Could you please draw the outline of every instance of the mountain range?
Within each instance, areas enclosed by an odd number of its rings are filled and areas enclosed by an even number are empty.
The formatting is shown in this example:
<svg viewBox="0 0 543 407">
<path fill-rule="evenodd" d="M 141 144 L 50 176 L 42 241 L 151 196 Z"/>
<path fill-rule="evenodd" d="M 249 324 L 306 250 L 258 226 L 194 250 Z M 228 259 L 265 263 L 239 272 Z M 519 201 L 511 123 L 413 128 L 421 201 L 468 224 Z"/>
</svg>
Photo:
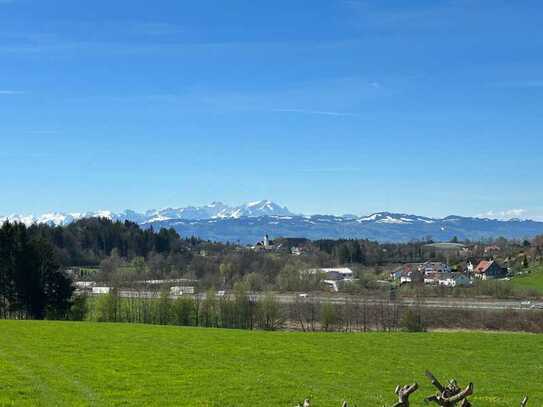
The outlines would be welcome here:
<svg viewBox="0 0 543 407">
<path fill-rule="evenodd" d="M 143 227 L 164 228 L 173 228 L 183 236 L 197 236 L 206 240 L 238 242 L 244 244 L 254 243 L 267 234 L 273 237 L 302 237 L 310 239 L 325 239 L 352 238 L 377 240 L 383 242 L 401 242 L 431 238 L 437 241 L 447 241 L 453 238 L 477 240 L 502 236 L 513 239 L 523 239 L 543 234 L 543 222 L 513 219 L 508 221 L 470 217 L 454 216 L 443 218 L 435 218 L 413 215 L 382 212 L 366 216 L 345 215 L 341 216 L 323 215 L 306 215 L 294 214 L 285 207 L 268 200 L 263 200 L 232 207 L 220 202 L 198 207 L 169 208 L 158 210 L 150 210 L 142 213 L 129 210 L 119 213 L 107 211 L 80 213 L 49 213 L 39 216 L 29 216 L 15 215 L 0 217 L 0 224 L 5 221 L 20 222 L 28 225 L 42 223 L 57 226 L 64 226 L 82 218 L 103 217 L 118 221 L 128 220 L 137 223 Z"/>
<path fill-rule="evenodd" d="M 37 216 L 31 215 L 20 215 L 0 216 L 0 223 L 7 221 L 24 223 L 28 226 L 32 224 L 48 224 L 54 226 L 64 226 L 80 219 L 102 217 L 118 221 L 128 220 L 142 225 L 146 225 L 161 222 L 179 220 L 235 219 L 246 217 L 277 216 L 294 216 L 288 209 L 268 200 L 251 202 L 238 206 L 232 207 L 219 202 L 213 202 L 209 205 L 196 207 L 192 206 L 177 208 L 166 208 L 158 210 L 149 210 L 141 213 L 131 210 L 116 213 L 109 211 L 104 211 L 73 213 L 53 212 Z"/>
</svg>

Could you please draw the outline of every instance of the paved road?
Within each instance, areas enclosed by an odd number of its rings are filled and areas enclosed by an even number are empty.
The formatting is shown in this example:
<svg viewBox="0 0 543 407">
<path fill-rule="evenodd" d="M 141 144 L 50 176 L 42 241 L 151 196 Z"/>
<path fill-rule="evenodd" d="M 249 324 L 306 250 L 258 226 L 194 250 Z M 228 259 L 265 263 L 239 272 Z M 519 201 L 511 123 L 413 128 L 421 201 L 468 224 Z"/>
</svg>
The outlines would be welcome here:
<svg viewBox="0 0 543 407">
<path fill-rule="evenodd" d="M 359 297 L 341 296 L 335 296 L 309 295 L 306 300 L 314 299 L 324 302 L 329 302 L 339 304 L 344 304 L 349 302 L 373 304 L 394 304 L 406 306 L 413 306 L 417 305 L 430 308 L 452 308 L 475 309 L 491 309 L 495 310 L 512 309 L 543 309 L 543 302 L 529 302 L 517 300 L 458 299 L 444 298 L 431 298 L 425 299 L 422 303 L 414 299 L 399 299 L 394 302 L 386 300 L 371 298 L 364 299 Z M 287 295 L 281 294 L 276 296 L 281 303 L 288 303 L 304 300 L 295 295 Z"/>
<path fill-rule="evenodd" d="M 442 298 L 427 298 L 423 302 L 419 302 L 415 299 L 399 299 L 393 302 L 387 300 L 352 296 L 338 295 L 308 294 L 307 297 L 302 297 L 298 294 L 276 294 L 275 296 L 279 303 L 288 304 L 298 301 L 312 301 L 329 302 L 335 304 L 357 303 L 362 304 L 376 305 L 380 304 L 389 305 L 413 306 L 418 305 L 423 307 L 432 308 L 471 309 L 505 310 L 505 309 L 518 310 L 532 310 L 543 309 L 543 302 L 539 301 L 506 300 L 488 299 L 464 299 Z M 120 296 L 126 298 L 157 298 L 161 295 L 156 292 L 150 291 L 120 290 Z M 251 297 L 257 299 L 262 299 L 265 294 L 256 294 Z M 201 299 L 205 299 L 205 294 L 198 294 Z"/>
</svg>

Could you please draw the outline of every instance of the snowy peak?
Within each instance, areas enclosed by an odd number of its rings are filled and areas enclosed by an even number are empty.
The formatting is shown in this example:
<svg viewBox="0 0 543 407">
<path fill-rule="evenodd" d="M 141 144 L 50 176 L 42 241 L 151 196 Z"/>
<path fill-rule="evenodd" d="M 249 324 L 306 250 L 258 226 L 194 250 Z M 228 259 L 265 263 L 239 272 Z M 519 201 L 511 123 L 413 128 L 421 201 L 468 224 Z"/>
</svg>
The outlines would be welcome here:
<svg viewBox="0 0 543 407">
<path fill-rule="evenodd" d="M 365 216 L 347 215 L 343 216 L 321 215 L 305 216 L 293 214 L 287 208 L 269 200 L 261 200 L 243 204 L 239 206 L 230 206 L 220 202 L 213 202 L 207 205 L 149 210 L 142 213 L 131 210 L 115 213 L 106 210 L 93 212 L 79 213 L 71 213 L 51 212 L 39 216 L 29 215 L 15 215 L 0 217 L 0 224 L 6 221 L 23 223 L 27 225 L 38 224 L 47 224 L 53 226 L 64 226 L 84 218 L 106 218 L 116 221 L 129 221 L 142 225 L 158 224 L 166 222 L 195 221 L 209 221 L 253 219 L 267 217 L 285 220 L 290 219 L 303 219 L 305 223 L 311 221 L 337 224 L 352 222 L 363 227 L 374 225 L 405 228 L 409 226 L 423 228 L 432 226 L 446 228 L 467 223 L 486 222 L 492 222 L 491 220 L 456 216 L 450 216 L 442 219 L 406 214 L 402 214 L 387 212 L 380 212 Z M 518 220 L 513 220 L 505 223 L 523 223 Z"/>
<path fill-rule="evenodd" d="M 156 221 L 181 219 L 192 220 L 197 220 L 214 218 L 222 211 L 228 208 L 227 206 L 220 202 L 214 202 L 208 205 L 199 207 L 192 206 L 177 208 L 168 208 L 157 210 L 147 211 L 145 215 L 145 223 L 151 223 Z"/>
<path fill-rule="evenodd" d="M 141 213 L 129 209 L 119 213 L 114 213 L 110 211 L 103 211 L 80 213 L 70 213 L 52 212 L 38 216 L 30 215 L 20 215 L 0 216 L 0 224 L 6 221 L 23 223 L 29 226 L 33 224 L 47 224 L 53 226 L 64 226 L 80 219 L 101 217 L 121 221 L 130 221 L 139 224 L 148 224 L 167 221 L 186 220 L 229 219 L 236 219 L 248 217 L 275 216 L 289 216 L 293 215 L 288 209 L 268 200 L 247 203 L 236 207 L 231 207 L 221 202 L 213 202 L 207 205 L 198 207 L 192 206 L 176 208 L 166 208 L 158 210 L 151 210 Z"/>
<path fill-rule="evenodd" d="M 66 213 L 52 212 L 37 216 L 14 215 L 0 218 L 0 224 L 7 220 L 27 224 L 45 224 L 57 226 L 64 226 L 83 218 L 104 217 L 117 221 L 130 221 L 145 227 L 152 226 L 156 229 L 165 228 L 173 228 L 183 236 L 198 236 L 203 239 L 229 242 L 241 242 L 245 244 L 252 244 L 267 234 L 271 236 L 301 237 L 317 240 L 321 239 L 358 238 L 393 242 L 430 239 L 437 241 L 448 241 L 453 238 L 477 240 L 502 236 L 514 239 L 524 239 L 543 234 L 543 222 L 513 220 L 509 221 L 485 219 L 457 216 L 451 216 L 444 218 L 432 218 L 414 215 L 385 212 L 376 213 L 366 216 L 346 215 L 342 216 L 324 215 L 293 215 L 288 209 L 268 200 L 261 200 L 237 206 L 231 206 L 218 202 L 196 207 L 166 208 L 158 210 L 150 210 L 142 213 L 128 210 L 118 213 L 107 211 L 80 213 Z"/>
<path fill-rule="evenodd" d="M 115 215 L 108 211 L 96 211 L 98 212 L 75 213 L 71 213 L 51 212 L 39 216 L 29 215 L 18 215 L 16 214 L 8 216 L 0 216 L 0 224 L 8 221 L 14 223 L 22 223 L 28 226 L 35 224 L 46 224 L 52 226 L 64 226 L 84 218 L 93 218 L 102 217 L 111 219 L 115 219 Z"/>
<path fill-rule="evenodd" d="M 411 224 L 422 223 L 431 224 L 436 222 L 436 219 L 413 215 L 403 214 L 398 214 L 387 212 L 380 212 L 365 217 L 361 217 L 356 220 L 360 223 L 370 223 L 372 222 L 382 224 Z"/>
<path fill-rule="evenodd" d="M 292 215 L 288 209 L 268 200 L 245 203 L 241 206 L 231 207 L 221 202 L 213 202 L 208 205 L 199 207 L 169 208 L 151 212 L 148 216 L 146 223 L 150 223 L 163 220 L 173 220 L 177 219 L 190 220 L 221 219 L 238 219 L 244 217 L 279 216 L 285 216 Z"/>
<path fill-rule="evenodd" d="M 234 218 L 247 217 L 274 216 L 289 216 L 293 215 L 288 209 L 268 200 L 263 200 L 261 201 L 251 202 L 236 208 L 233 208 L 234 210 L 230 212 L 229 216 L 218 216 L 221 217 L 230 217 Z"/>
</svg>

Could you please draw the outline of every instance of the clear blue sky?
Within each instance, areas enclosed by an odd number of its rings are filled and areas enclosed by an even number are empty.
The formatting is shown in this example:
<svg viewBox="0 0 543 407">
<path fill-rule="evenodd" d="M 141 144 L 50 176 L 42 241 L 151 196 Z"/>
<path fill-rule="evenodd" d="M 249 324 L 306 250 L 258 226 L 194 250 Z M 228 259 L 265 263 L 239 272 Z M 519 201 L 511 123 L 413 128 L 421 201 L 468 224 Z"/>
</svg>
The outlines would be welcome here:
<svg viewBox="0 0 543 407">
<path fill-rule="evenodd" d="M 539 1 L 414 0 L 410 1 L 290 1 L 66 0 L 0 0 L 0 170 L 2 182 L 0 214 L 63 211 L 142 209 L 207 203 L 216 199 L 232 204 L 257 199 L 273 199 L 299 213 L 365 213 L 384 210 L 440 216 L 451 214 L 474 215 L 523 209 L 522 216 L 543 218 L 543 4 Z"/>
</svg>

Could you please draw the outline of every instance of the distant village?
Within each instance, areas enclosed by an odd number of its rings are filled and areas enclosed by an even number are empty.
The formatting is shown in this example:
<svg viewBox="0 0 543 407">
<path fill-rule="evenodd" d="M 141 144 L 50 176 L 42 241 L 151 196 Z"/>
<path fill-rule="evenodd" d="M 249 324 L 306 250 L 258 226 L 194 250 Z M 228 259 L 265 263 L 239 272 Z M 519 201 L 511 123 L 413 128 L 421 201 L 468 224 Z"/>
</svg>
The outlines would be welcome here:
<svg viewBox="0 0 543 407">
<path fill-rule="evenodd" d="M 401 285 L 411 283 L 422 283 L 430 285 L 449 287 L 469 286 L 473 284 L 473 279 L 485 280 L 506 278 L 508 274 L 508 269 L 503 267 L 493 260 L 482 260 L 476 265 L 469 261 L 465 270 L 453 272 L 449 265 L 439 262 L 412 263 L 403 265 L 390 274 L 390 280 L 397 281 Z"/>
<path fill-rule="evenodd" d="M 58 250 L 66 257 L 64 269 L 71 277 L 79 291 L 93 295 L 108 294 L 113 287 L 120 287 L 122 295 L 132 296 L 145 291 L 155 296 L 168 292 L 173 297 L 191 296 L 204 294 L 209 290 L 216 292 L 218 296 L 227 296 L 234 292 L 236 285 L 245 287 L 248 292 L 274 292 L 304 294 L 315 292 L 340 292 L 351 295 L 379 295 L 402 288 L 398 293 L 404 296 L 414 295 L 410 287 L 428 287 L 426 295 L 434 296 L 463 295 L 499 295 L 533 295 L 533 291 L 516 289 L 513 284 L 500 284 L 499 288 L 484 282 L 514 280 L 537 269 L 538 265 L 543 263 L 543 237 L 526 240 L 509 240 L 502 238 L 462 242 L 455 238 L 448 242 L 435 242 L 429 237 L 423 240 L 398 243 L 386 243 L 364 239 L 330 239 L 314 240 L 298 237 L 276 237 L 266 233 L 252 245 L 216 243 L 192 237 L 183 239 L 173 231 L 162 230 L 158 233 L 140 230 L 128 230 L 130 225 L 117 225 L 110 222 L 92 220 L 88 222 L 96 241 L 91 251 L 81 249 L 81 245 L 59 246 Z M 58 242 L 79 242 L 87 238 L 76 223 L 61 230 L 67 237 Z M 100 238 L 102 229 L 114 238 L 109 253 L 104 251 Z M 449 292 L 429 288 L 450 288 Z M 453 291 L 456 287 L 468 290 Z M 149 243 L 141 247 L 141 241 Z"/>
<path fill-rule="evenodd" d="M 439 261 L 430 261 L 415 263 L 407 263 L 399 266 L 388 275 L 388 281 L 400 286 L 408 284 L 423 284 L 431 286 L 450 287 L 470 287 L 478 280 L 490 280 L 507 279 L 511 272 L 492 257 L 501 251 L 500 247 L 493 245 L 484 247 L 485 259 L 475 260 L 467 260 L 462 268 L 457 267 L 453 270 L 449 264 Z M 350 267 L 338 267 L 336 268 L 318 268 L 302 271 L 313 275 L 320 274 L 324 285 L 333 292 L 337 292 L 346 284 L 356 282 L 355 274 Z M 250 247 L 256 252 L 288 252 L 294 256 L 300 256 L 304 254 L 305 248 L 301 246 L 286 247 L 283 243 L 276 242 L 270 239 L 268 234 L 263 239 Z M 439 243 L 427 245 L 449 256 L 453 254 L 459 257 L 466 258 L 470 256 L 470 251 L 466 246 L 456 243 Z"/>
</svg>

